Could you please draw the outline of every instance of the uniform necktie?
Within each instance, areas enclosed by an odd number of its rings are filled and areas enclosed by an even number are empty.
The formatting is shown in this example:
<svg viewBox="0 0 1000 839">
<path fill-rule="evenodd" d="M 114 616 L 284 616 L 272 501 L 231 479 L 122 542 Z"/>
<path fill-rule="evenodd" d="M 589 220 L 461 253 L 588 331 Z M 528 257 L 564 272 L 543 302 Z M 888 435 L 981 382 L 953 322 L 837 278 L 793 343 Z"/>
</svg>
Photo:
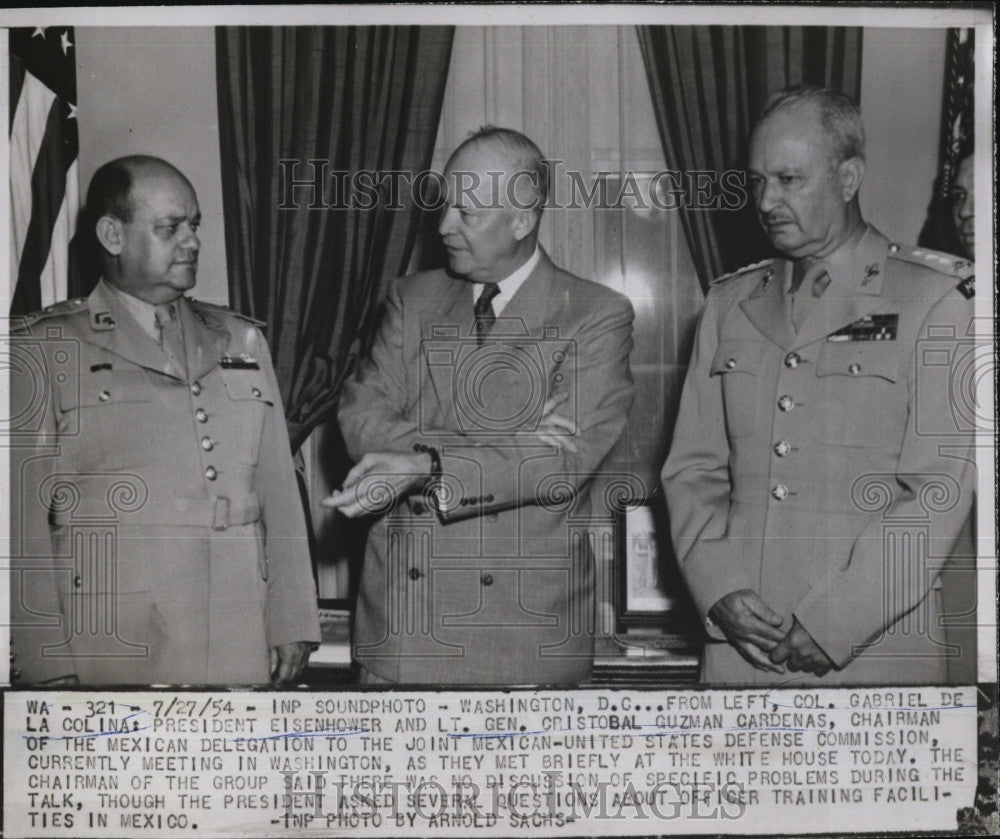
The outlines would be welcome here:
<svg viewBox="0 0 1000 839">
<path fill-rule="evenodd" d="M 791 282 L 789 292 L 791 299 L 791 315 L 796 331 L 800 330 L 810 311 L 814 302 L 823 296 L 831 281 L 825 261 L 807 257 L 797 262 L 793 265 Z"/>
<path fill-rule="evenodd" d="M 495 283 L 486 283 L 474 306 L 475 320 L 475 328 L 478 344 L 482 345 L 485 337 L 489 333 L 496 321 L 496 314 L 491 301 L 500 293 L 499 285 Z"/>
<path fill-rule="evenodd" d="M 183 336 L 175 305 L 170 303 L 156 305 L 154 310 L 156 325 L 159 331 L 161 347 L 174 368 L 183 378 L 187 378 L 187 370 Z"/>
</svg>

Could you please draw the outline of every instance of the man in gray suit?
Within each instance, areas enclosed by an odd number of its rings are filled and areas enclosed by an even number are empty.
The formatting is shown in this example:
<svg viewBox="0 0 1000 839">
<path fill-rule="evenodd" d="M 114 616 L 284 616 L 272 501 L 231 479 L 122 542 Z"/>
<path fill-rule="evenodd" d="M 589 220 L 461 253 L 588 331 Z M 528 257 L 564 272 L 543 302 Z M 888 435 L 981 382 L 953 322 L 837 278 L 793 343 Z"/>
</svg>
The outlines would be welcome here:
<svg viewBox="0 0 1000 839">
<path fill-rule="evenodd" d="M 437 684 L 575 684 L 589 679 L 593 658 L 595 569 L 587 528 L 590 510 L 586 492 L 600 463 L 623 430 L 634 392 L 629 368 L 633 307 L 621 294 L 558 269 L 537 244 L 539 218 L 546 197 L 545 164 L 536 145 L 516 131 L 486 127 L 457 148 L 446 167 L 447 197 L 440 227 L 450 267 L 395 281 L 388 293 L 384 318 L 370 354 L 344 389 L 338 418 L 350 453 L 357 461 L 340 490 L 324 502 L 350 516 L 378 514 L 369 537 L 356 614 L 354 654 L 365 682 Z"/>
</svg>

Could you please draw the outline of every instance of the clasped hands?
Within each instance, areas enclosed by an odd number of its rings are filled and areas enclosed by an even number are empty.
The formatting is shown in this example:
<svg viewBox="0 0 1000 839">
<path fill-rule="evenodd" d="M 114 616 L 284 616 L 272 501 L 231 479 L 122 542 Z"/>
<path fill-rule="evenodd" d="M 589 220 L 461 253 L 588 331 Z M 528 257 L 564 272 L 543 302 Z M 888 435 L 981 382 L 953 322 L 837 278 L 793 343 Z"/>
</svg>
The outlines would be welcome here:
<svg viewBox="0 0 1000 839">
<path fill-rule="evenodd" d="M 283 644 L 270 648 L 269 654 L 270 662 L 271 684 L 276 685 L 291 682 L 299 678 L 307 663 L 313 646 L 310 642 L 300 641 Z"/>
<path fill-rule="evenodd" d="M 758 593 L 749 589 L 740 589 L 719 599 L 709 611 L 708 616 L 721 629 L 737 652 L 755 668 L 781 674 L 785 671 L 785 666 L 792 671 L 802 671 L 822 676 L 834 668 L 834 663 L 815 642 L 794 616 L 791 626 L 783 630 L 783 618 L 772 610 Z"/>
<path fill-rule="evenodd" d="M 320 502 L 323 507 L 339 510 L 345 516 L 353 518 L 384 511 L 402 497 L 421 486 L 431 474 L 432 460 L 428 453 L 370 452 L 364 455 L 346 475 L 341 488 Z M 538 425 L 533 430 L 512 432 L 516 438 L 527 437 L 534 441 L 576 452 L 577 448 L 572 438 L 576 430 L 574 422 L 556 411 L 568 398 L 568 393 L 560 392 L 549 398 L 544 405 Z"/>
</svg>

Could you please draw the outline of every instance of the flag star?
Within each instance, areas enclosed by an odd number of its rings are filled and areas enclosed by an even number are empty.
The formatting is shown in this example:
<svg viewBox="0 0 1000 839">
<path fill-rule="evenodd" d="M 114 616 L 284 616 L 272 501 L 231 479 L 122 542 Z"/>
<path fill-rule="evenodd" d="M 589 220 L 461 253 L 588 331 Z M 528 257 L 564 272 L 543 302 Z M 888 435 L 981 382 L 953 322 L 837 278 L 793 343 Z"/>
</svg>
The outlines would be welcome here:
<svg viewBox="0 0 1000 839">
<path fill-rule="evenodd" d="M 77 107 L 75 104 L 67 102 L 69 112 L 66 119 L 77 119 Z"/>
<path fill-rule="evenodd" d="M 64 31 L 61 36 L 61 43 L 64 54 L 68 54 L 68 49 L 74 45 L 69 41 L 68 31 Z"/>
<path fill-rule="evenodd" d="M 36 27 L 32 35 L 32 38 L 36 37 L 40 37 L 45 38 L 44 29 L 43 27 Z"/>
</svg>

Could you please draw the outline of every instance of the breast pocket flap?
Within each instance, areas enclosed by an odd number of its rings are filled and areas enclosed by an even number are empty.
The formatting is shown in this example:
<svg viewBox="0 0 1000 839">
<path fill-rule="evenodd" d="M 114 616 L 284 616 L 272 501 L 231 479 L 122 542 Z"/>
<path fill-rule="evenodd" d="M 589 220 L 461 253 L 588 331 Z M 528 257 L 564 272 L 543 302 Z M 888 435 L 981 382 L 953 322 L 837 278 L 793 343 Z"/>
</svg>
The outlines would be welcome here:
<svg viewBox="0 0 1000 839">
<path fill-rule="evenodd" d="M 250 401 L 270 406 L 274 404 L 274 396 L 260 372 L 256 370 L 223 370 L 223 382 L 225 391 L 229 398 L 236 401 Z"/>
<path fill-rule="evenodd" d="M 881 342 L 872 341 L 838 343 L 829 342 L 822 349 L 817 364 L 817 376 L 835 376 L 840 375 L 862 379 L 869 377 L 878 377 L 890 382 L 896 382 L 899 376 L 898 361 L 895 353 Z"/>
<path fill-rule="evenodd" d="M 78 408 L 148 402 L 152 400 L 152 392 L 147 378 L 144 372 L 136 370 L 102 371 L 95 375 L 85 376 L 82 381 L 69 381 L 59 388 L 59 402 L 62 411 L 70 411 Z"/>
<path fill-rule="evenodd" d="M 760 364 L 764 349 L 762 344 L 750 341 L 730 340 L 724 340 L 720 342 L 712 361 L 710 371 L 711 375 L 731 373 L 744 373 L 756 376 L 760 369 Z"/>
</svg>

